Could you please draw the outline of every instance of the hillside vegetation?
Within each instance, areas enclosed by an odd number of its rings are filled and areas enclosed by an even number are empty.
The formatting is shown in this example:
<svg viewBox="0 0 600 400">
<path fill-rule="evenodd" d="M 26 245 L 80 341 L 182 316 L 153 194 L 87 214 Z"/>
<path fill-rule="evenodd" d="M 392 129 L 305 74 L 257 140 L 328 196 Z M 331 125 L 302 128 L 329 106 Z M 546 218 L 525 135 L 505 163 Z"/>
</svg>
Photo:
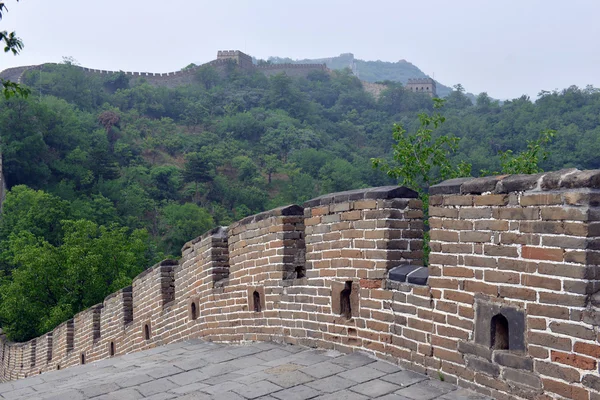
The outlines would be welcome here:
<svg viewBox="0 0 600 400">
<path fill-rule="evenodd" d="M 108 293 L 130 283 L 134 276 L 164 256 L 177 257 L 182 244 L 212 228 L 276 206 L 302 202 L 323 193 L 397 183 L 371 166 L 371 157 L 390 158 L 393 124 L 400 121 L 410 132 L 419 127 L 418 111 L 431 111 L 434 102 L 428 96 L 404 91 L 400 83 L 392 83 L 377 101 L 363 90 L 360 81 L 347 70 L 310 73 L 307 78 L 293 79 L 282 74 L 267 78 L 259 72 L 238 70 L 232 63 L 223 74 L 208 66 L 198 69 L 195 84 L 175 89 L 157 88 L 141 81 L 132 86 L 124 73 L 110 76 L 88 75 L 67 63 L 29 72 L 23 79 L 33 92 L 28 98 L 0 99 L 0 134 L 5 178 L 10 188 L 0 222 L 1 276 L 0 324 L 12 339 L 25 340 L 47 331 L 84 308 L 102 301 Z M 499 170 L 499 151 L 522 150 L 546 128 L 559 131 L 550 147 L 551 157 L 541 165 L 546 169 L 600 167 L 600 94 L 596 89 L 572 87 L 561 92 L 544 93 L 536 103 L 525 97 L 498 104 L 482 93 L 474 106 L 462 91 L 451 91 L 442 111 L 447 120 L 438 133 L 463 138 L 452 162 L 471 161 L 474 170 Z"/>
</svg>

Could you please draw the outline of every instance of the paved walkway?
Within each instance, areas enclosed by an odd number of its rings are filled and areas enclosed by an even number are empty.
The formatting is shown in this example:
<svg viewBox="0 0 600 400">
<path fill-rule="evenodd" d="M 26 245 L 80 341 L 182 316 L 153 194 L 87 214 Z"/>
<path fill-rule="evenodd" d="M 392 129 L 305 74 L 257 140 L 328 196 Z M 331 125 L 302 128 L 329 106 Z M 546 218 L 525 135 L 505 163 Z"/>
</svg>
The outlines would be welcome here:
<svg viewBox="0 0 600 400">
<path fill-rule="evenodd" d="M 340 399 L 356 400 L 373 398 L 389 400 L 462 399 L 488 399 L 451 385 L 357 353 L 346 355 L 337 352 L 268 343 L 256 343 L 238 346 L 209 343 L 198 340 L 178 343 L 80 366 L 51 372 L 21 380 L 0 384 L 0 399 L 45 399 L 68 400 L 91 399 L 99 400 L 172 399 L 256 399 L 265 400 Z"/>
</svg>

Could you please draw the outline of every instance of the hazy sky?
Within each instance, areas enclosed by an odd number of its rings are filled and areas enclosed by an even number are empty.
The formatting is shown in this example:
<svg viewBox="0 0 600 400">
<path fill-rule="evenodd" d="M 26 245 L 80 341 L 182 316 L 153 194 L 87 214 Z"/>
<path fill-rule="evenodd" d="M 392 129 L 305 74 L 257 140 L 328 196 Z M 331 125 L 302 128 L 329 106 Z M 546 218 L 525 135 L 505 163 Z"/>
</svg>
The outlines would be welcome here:
<svg viewBox="0 0 600 400">
<path fill-rule="evenodd" d="M 460 83 L 469 91 L 475 93 L 486 91 L 494 98 L 514 98 L 526 93 L 535 99 L 540 90 L 562 89 L 574 84 L 583 87 L 589 83 L 600 88 L 600 22 L 600 1 L 596 0 L 441 0 L 437 1 L 373 0 L 369 1 L 307 0 L 297 1 L 273 0 L 172 0 L 167 2 L 155 0 L 5 0 L 9 10 L 0 23 L 0 30 L 16 31 L 26 44 L 21 56 L 0 55 L 0 70 L 14 66 L 61 61 L 63 56 L 72 56 L 83 66 L 101 69 L 147 72 L 168 72 L 178 70 L 192 62 L 201 63 L 214 59 L 218 49 L 239 49 L 259 58 L 274 56 L 297 58 L 320 58 L 352 52 L 358 59 L 392 61 L 405 59 L 446 85 Z"/>
</svg>

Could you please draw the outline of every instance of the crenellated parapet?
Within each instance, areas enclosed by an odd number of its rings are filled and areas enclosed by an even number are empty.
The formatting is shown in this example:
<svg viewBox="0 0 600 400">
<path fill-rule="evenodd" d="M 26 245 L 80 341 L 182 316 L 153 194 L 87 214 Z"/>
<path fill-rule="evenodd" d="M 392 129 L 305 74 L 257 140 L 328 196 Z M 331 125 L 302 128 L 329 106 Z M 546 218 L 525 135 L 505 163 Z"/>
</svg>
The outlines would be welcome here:
<svg viewBox="0 0 600 400">
<path fill-rule="evenodd" d="M 599 266 L 600 254 L 600 171 L 565 170 L 551 173 L 451 180 L 430 188 L 429 222 L 431 241 L 428 268 L 423 268 L 423 234 L 425 227 L 421 201 L 413 190 L 392 186 L 329 194 L 306 202 L 303 206 L 291 205 L 251 216 L 226 227 L 218 227 L 184 245 L 180 261 L 164 260 L 135 277 L 131 286 L 108 296 L 104 302 L 83 311 L 46 334 L 25 343 L 11 343 L 0 337 L 0 379 L 5 381 L 83 364 L 190 338 L 224 342 L 277 341 L 348 352 L 360 350 L 416 370 L 497 398 L 598 398 L 600 391 L 598 328 L 600 324 Z"/>
</svg>

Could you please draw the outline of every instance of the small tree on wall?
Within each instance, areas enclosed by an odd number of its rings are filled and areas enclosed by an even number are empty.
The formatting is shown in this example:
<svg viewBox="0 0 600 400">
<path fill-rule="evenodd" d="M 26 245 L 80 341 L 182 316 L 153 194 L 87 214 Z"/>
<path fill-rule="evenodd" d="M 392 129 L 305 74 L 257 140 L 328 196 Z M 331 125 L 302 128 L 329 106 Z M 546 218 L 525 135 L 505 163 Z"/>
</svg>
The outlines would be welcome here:
<svg viewBox="0 0 600 400">
<path fill-rule="evenodd" d="M 392 146 L 392 162 L 377 157 L 371 160 L 373 167 L 381 169 L 389 176 L 398 180 L 400 185 L 408 187 L 418 192 L 423 204 L 426 226 L 427 222 L 429 200 L 428 191 L 429 187 L 447 179 L 471 176 L 471 164 L 464 161 L 453 164 L 449 157 L 457 151 L 460 138 L 446 135 L 439 136 L 434 138 L 433 133 L 446 119 L 439 112 L 435 112 L 431 115 L 424 113 L 419 114 L 420 126 L 415 133 L 409 133 L 399 124 L 394 124 L 393 135 L 395 142 Z M 500 152 L 501 172 L 480 171 L 480 176 L 503 174 L 529 174 L 543 172 L 538 163 L 547 159 L 548 153 L 545 148 L 557 132 L 550 130 L 543 130 L 538 140 L 528 142 L 527 149 L 521 153 L 515 154 L 510 150 Z M 429 234 L 427 230 L 424 234 L 424 262 L 428 264 L 429 244 Z M 438 111 L 444 104 L 444 99 L 434 98 L 434 109 Z"/>
</svg>

